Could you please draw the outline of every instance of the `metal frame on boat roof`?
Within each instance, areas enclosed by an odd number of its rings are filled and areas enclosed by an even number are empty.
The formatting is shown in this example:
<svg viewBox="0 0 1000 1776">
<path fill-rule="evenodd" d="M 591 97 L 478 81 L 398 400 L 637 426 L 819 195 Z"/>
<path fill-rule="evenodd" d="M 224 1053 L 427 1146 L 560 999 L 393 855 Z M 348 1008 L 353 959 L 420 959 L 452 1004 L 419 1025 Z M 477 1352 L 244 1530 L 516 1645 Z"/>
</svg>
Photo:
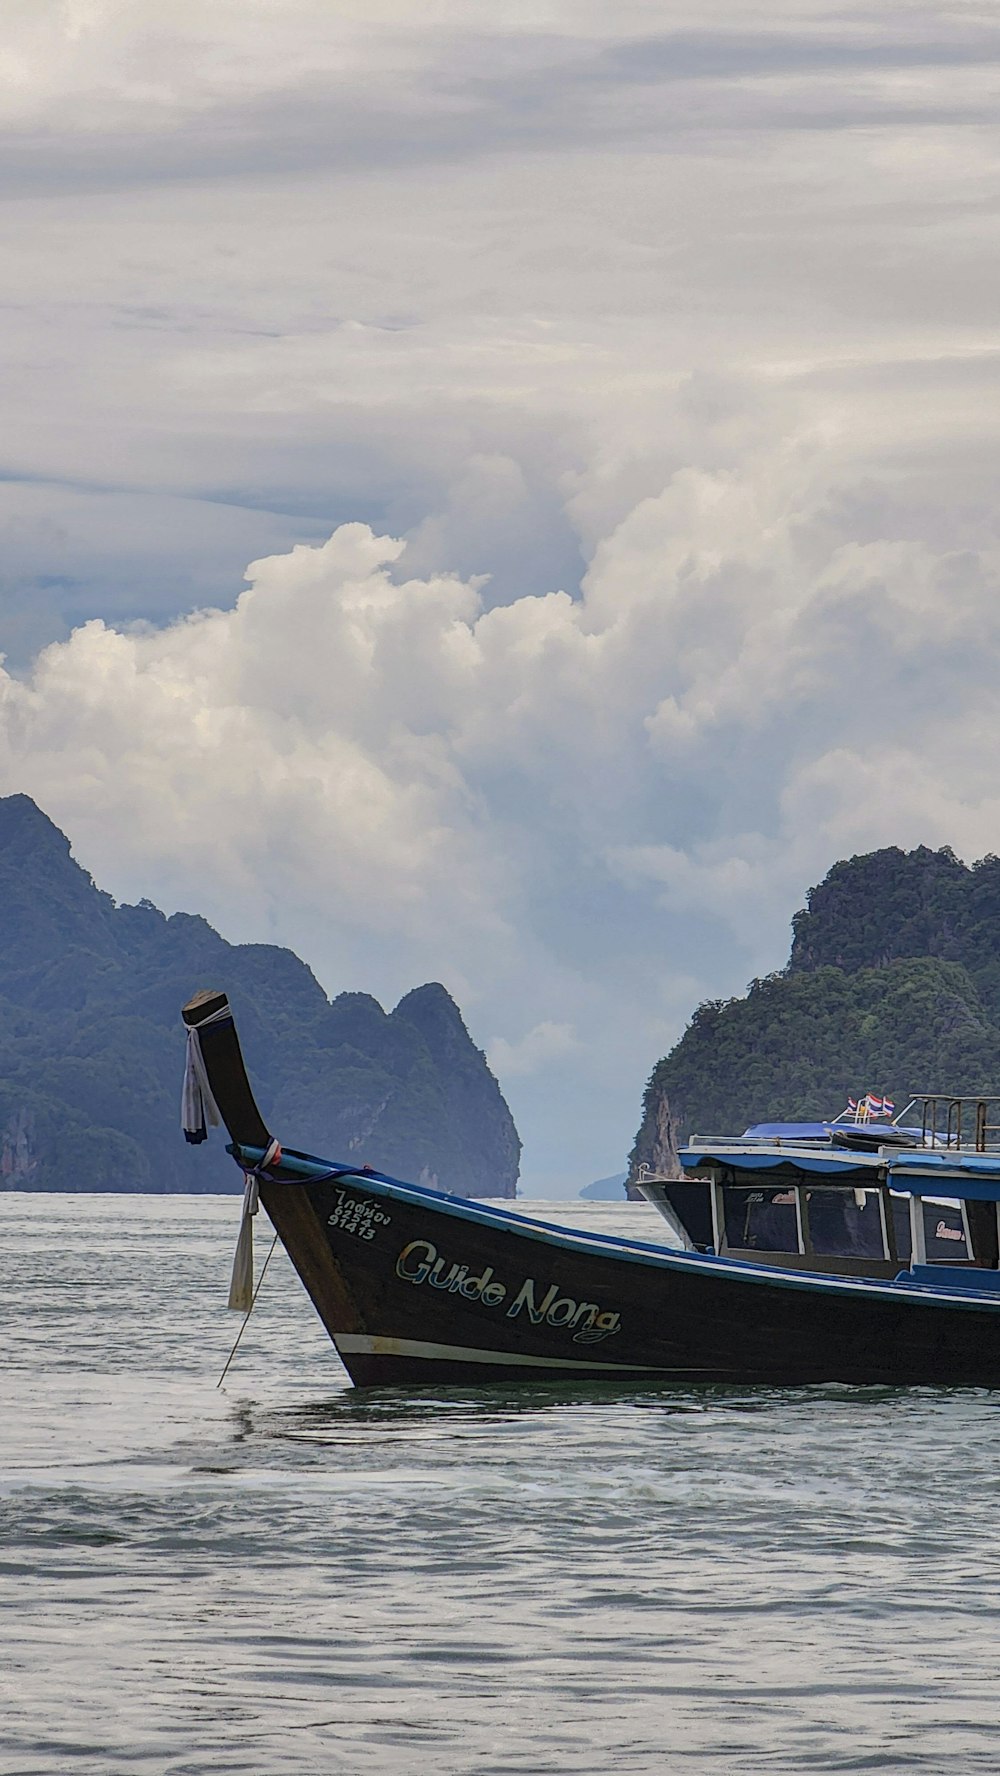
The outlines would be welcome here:
<svg viewBox="0 0 1000 1776">
<path fill-rule="evenodd" d="M 943 1147 L 954 1150 L 968 1148 L 977 1153 L 1000 1149 L 1000 1122 L 988 1120 L 989 1105 L 1000 1104 L 1000 1095 L 976 1095 L 964 1096 L 940 1092 L 916 1094 L 922 1106 L 921 1132 L 923 1145 L 932 1149 Z M 963 1129 L 968 1132 L 971 1121 L 971 1143 L 963 1142 Z M 944 1131 L 938 1126 L 944 1117 Z"/>
</svg>

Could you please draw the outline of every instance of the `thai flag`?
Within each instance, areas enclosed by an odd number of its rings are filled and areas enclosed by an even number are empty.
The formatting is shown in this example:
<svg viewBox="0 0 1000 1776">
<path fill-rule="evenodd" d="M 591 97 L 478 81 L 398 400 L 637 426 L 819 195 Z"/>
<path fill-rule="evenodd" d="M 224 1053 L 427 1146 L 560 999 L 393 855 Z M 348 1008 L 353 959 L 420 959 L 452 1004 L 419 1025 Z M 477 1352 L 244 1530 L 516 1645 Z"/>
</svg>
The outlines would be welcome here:
<svg viewBox="0 0 1000 1776">
<path fill-rule="evenodd" d="M 858 1101 L 848 1096 L 847 1105 L 847 1111 L 856 1117 L 858 1110 Z"/>
<path fill-rule="evenodd" d="M 885 1096 L 882 1101 L 883 1107 L 883 1113 L 886 1118 L 891 1120 L 895 1110 L 895 1105 L 894 1101 Z"/>
<path fill-rule="evenodd" d="M 870 1115 L 877 1116 L 881 1115 L 884 1107 L 883 1103 L 883 1099 L 879 1096 L 867 1093 L 867 1106 Z"/>
</svg>

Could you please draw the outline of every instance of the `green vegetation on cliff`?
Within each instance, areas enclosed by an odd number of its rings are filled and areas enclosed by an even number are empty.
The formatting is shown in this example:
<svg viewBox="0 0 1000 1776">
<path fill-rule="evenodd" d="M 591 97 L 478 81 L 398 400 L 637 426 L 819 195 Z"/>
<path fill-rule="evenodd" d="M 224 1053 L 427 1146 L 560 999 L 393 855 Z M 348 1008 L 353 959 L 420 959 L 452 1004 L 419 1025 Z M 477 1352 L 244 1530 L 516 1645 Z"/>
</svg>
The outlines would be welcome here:
<svg viewBox="0 0 1000 1776">
<path fill-rule="evenodd" d="M 1000 858 L 991 855 L 968 867 L 947 848 L 934 852 L 923 846 L 908 853 L 892 847 L 835 864 L 823 882 L 807 895 L 807 908 L 795 915 L 788 973 L 810 972 L 829 964 L 850 972 L 881 967 L 901 959 L 934 958 L 964 966 L 990 1016 L 1000 1021 Z"/>
<path fill-rule="evenodd" d="M 692 1133 L 737 1133 L 756 1120 L 810 1119 L 833 1115 L 866 1089 L 891 1095 L 900 1110 L 914 1091 L 1000 1092 L 1000 859 L 991 856 L 968 868 L 949 851 L 920 848 L 909 853 L 890 848 L 837 863 L 794 920 L 792 953 L 786 971 L 752 983 L 745 997 L 701 1005 L 679 1044 L 653 1069 L 631 1164 L 669 1165 L 676 1143 Z"/>
<path fill-rule="evenodd" d="M 118 907 L 70 857 L 69 842 L 27 796 L 0 799 L 0 1188 L 169 1191 L 234 1189 L 242 1182 L 218 1135 L 203 1149 L 186 1147 L 178 1126 L 184 1048 L 179 1006 L 197 989 L 221 987 L 230 994 L 261 1109 L 281 1138 L 326 1156 L 438 1182 L 441 1188 L 472 1195 L 513 1196 L 521 1144 L 499 1088 L 444 987 L 432 983 L 407 994 L 391 1014 L 364 993 L 344 993 L 331 1003 L 306 965 L 289 951 L 270 945 L 230 945 L 199 917 L 179 913 L 168 919 L 149 902 Z"/>
</svg>

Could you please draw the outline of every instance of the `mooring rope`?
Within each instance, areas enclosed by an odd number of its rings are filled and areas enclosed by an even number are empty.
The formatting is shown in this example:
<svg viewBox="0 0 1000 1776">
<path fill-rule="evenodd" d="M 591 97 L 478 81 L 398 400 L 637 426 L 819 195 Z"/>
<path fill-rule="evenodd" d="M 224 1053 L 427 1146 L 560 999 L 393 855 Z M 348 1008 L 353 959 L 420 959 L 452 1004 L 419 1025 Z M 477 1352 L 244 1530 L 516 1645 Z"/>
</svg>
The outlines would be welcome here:
<svg viewBox="0 0 1000 1776">
<path fill-rule="evenodd" d="M 221 1387 L 244 1334 L 258 1296 L 264 1277 L 277 1243 L 278 1235 L 276 1231 L 263 1264 L 251 1301 L 217 1384 L 217 1388 Z"/>
</svg>

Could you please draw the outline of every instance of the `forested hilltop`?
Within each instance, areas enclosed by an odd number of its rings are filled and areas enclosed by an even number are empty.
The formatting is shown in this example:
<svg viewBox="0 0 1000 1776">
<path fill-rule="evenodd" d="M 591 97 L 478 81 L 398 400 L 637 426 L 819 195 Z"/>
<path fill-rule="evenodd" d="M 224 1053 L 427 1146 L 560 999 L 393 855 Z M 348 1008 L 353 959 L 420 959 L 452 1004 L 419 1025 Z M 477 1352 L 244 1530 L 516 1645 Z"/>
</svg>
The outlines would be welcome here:
<svg viewBox="0 0 1000 1776">
<path fill-rule="evenodd" d="M 903 851 L 893 847 L 836 863 L 793 920 L 793 942 L 786 970 L 752 983 L 745 997 L 702 1004 L 676 1048 L 656 1065 L 648 1085 L 631 1164 L 672 1165 L 678 1142 L 693 1133 L 738 1133 L 755 1120 L 810 1119 L 836 1115 L 851 1097 L 868 1090 L 893 1097 L 900 1111 L 914 1091 L 1000 1092 L 1000 859 L 991 855 L 968 867 L 948 849 Z"/>
<path fill-rule="evenodd" d="M 69 842 L 26 795 L 0 798 L 0 1189 L 211 1191 L 239 1188 L 242 1181 L 218 1133 L 200 1149 L 185 1145 L 178 1122 L 184 1051 L 180 1007 L 198 988 L 223 988 L 231 998 L 259 1103 L 272 1128 L 292 1145 L 412 1178 L 436 1179 L 441 1188 L 472 1195 L 514 1196 L 521 1143 L 498 1086 L 444 987 L 427 984 L 407 994 L 389 1015 L 366 993 L 345 993 L 330 1002 L 307 966 L 288 950 L 268 945 L 230 945 L 201 918 L 183 913 L 167 918 L 150 903 L 118 905 L 71 859 Z"/>
</svg>

